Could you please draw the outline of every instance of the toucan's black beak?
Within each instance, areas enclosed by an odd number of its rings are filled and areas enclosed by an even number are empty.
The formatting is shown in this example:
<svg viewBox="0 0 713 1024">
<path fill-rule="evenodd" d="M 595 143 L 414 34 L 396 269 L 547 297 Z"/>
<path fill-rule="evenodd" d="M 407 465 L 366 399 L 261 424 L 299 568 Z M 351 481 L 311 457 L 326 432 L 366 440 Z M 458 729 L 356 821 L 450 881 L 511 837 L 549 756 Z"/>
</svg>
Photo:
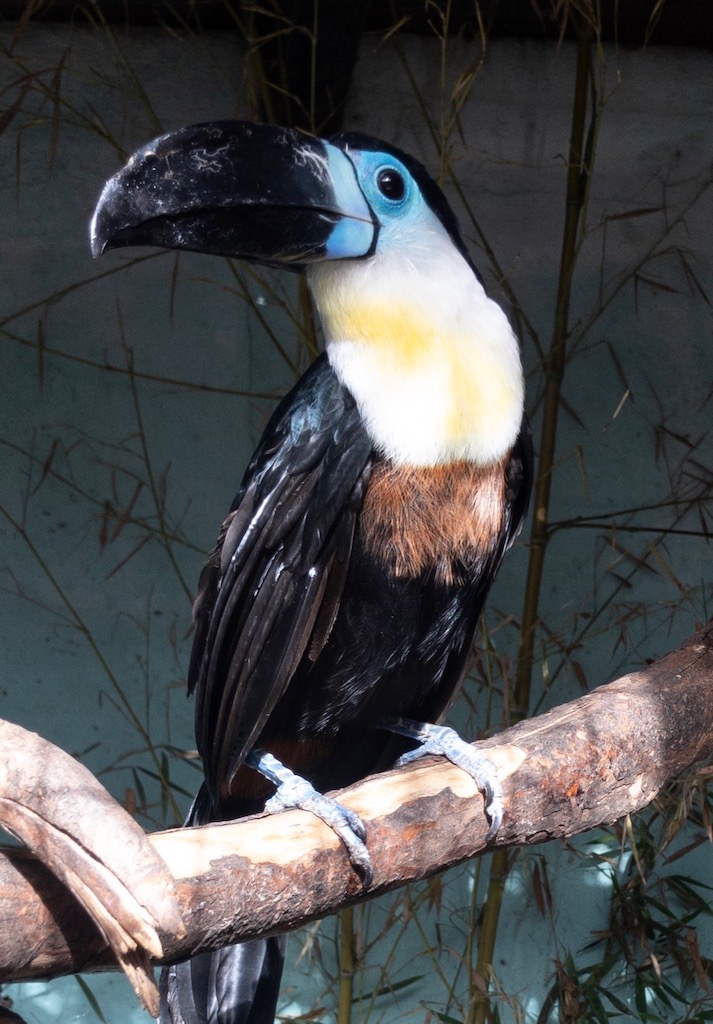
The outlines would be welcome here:
<svg viewBox="0 0 713 1024">
<path fill-rule="evenodd" d="M 315 260 L 365 257 L 374 251 L 378 226 L 359 186 L 354 167 L 345 151 L 330 143 L 278 126 L 226 120 L 183 128 L 152 141 L 133 155 L 125 167 L 106 183 L 91 223 L 91 248 L 95 257 L 109 248 L 140 245 L 185 249 L 263 262 L 285 264 L 296 269 Z"/>
</svg>

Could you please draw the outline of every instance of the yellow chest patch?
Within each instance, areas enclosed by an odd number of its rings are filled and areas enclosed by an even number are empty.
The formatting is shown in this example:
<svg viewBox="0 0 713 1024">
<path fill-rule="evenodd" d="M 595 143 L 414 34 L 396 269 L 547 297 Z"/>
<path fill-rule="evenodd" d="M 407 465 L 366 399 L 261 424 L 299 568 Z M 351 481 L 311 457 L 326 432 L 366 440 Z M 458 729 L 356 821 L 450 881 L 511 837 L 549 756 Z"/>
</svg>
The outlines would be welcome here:
<svg viewBox="0 0 713 1024">
<path fill-rule="evenodd" d="M 400 393 L 406 393 L 406 401 L 417 416 L 433 416 L 435 429 L 441 435 L 446 451 L 457 452 L 467 450 L 473 436 L 488 436 L 516 400 L 507 370 L 485 338 L 459 331 L 457 323 L 441 324 L 437 331 L 432 322 L 405 304 L 364 305 L 345 310 L 333 336 L 350 338 L 350 344 L 362 345 L 371 370 L 370 379 L 385 381 L 393 402 L 398 403 Z"/>
<path fill-rule="evenodd" d="M 485 464 L 500 460 L 516 439 L 522 415 L 523 384 L 517 343 L 502 310 L 488 298 L 470 268 L 447 264 L 437 274 L 419 275 L 407 257 L 398 264 L 366 261 L 346 268 L 325 264 L 311 274 L 310 282 L 323 324 L 329 360 L 341 382 L 352 392 L 376 449 L 397 465 L 433 466 L 465 460 Z"/>
<path fill-rule="evenodd" d="M 395 363 L 403 370 L 416 370 L 434 357 L 434 339 L 432 327 L 424 318 L 416 315 L 411 307 L 405 303 L 374 304 L 364 303 L 341 309 L 339 315 L 333 318 L 330 325 L 332 337 L 346 338 L 372 346 L 382 357 L 384 362 Z"/>
</svg>

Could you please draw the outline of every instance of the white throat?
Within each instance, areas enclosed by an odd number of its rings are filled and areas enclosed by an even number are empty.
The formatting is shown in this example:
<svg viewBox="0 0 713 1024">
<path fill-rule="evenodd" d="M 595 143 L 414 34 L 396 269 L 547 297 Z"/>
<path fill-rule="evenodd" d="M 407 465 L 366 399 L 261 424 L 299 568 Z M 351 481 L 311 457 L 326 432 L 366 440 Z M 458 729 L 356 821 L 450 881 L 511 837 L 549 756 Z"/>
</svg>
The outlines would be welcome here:
<svg viewBox="0 0 713 1024">
<path fill-rule="evenodd" d="M 380 253 L 365 261 L 334 261 L 313 265 L 307 276 L 322 321 L 329 361 L 341 382 L 352 392 L 376 449 L 398 465 L 429 466 L 465 459 L 483 465 L 502 458 L 516 441 L 523 413 L 524 385 L 517 341 L 501 308 L 489 298 L 465 260 L 455 248 L 437 236 L 427 245 L 406 250 L 406 256 Z"/>
</svg>

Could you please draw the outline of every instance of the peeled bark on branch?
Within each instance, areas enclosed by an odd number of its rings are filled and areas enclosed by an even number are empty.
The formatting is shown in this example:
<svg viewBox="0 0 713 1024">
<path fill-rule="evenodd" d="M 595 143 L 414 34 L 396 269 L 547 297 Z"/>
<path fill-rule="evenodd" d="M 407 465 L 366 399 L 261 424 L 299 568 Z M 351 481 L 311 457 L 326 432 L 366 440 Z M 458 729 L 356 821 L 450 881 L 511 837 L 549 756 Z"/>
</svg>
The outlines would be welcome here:
<svg viewBox="0 0 713 1024">
<path fill-rule="evenodd" d="M 343 792 L 339 797 L 365 820 L 374 868 L 374 884 L 365 894 L 333 832 L 308 813 L 293 811 L 226 824 L 152 834 L 150 842 L 173 874 L 187 932 L 185 938 L 161 933 L 165 961 L 177 960 L 197 951 L 262 934 L 290 929 L 338 910 L 341 906 L 424 877 L 485 851 L 486 824 L 482 799 L 468 776 L 438 758 L 372 778 Z M 481 745 L 498 765 L 503 782 L 507 814 L 493 846 L 513 846 L 566 837 L 614 821 L 647 805 L 667 783 L 686 772 L 713 751 L 713 623 L 681 647 L 654 664 L 514 728 Z M 0 979 L 8 980 L 112 967 L 111 952 L 65 888 L 28 852 L 6 850 L 0 858 Z"/>
</svg>

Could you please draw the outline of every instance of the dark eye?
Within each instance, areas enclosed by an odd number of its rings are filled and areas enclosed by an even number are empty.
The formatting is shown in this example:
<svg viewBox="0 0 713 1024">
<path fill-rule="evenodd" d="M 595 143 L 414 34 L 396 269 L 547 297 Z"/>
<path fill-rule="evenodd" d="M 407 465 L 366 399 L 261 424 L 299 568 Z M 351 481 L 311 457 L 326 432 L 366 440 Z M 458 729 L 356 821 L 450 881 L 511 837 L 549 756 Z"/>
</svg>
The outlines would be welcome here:
<svg viewBox="0 0 713 1024">
<path fill-rule="evenodd" d="M 382 194 L 391 201 L 400 201 L 404 196 L 406 189 L 405 183 L 403 177 L 396 169 L 387 167 L 378 171 L 376 180 L 377 186 Z"/>
</svg>

